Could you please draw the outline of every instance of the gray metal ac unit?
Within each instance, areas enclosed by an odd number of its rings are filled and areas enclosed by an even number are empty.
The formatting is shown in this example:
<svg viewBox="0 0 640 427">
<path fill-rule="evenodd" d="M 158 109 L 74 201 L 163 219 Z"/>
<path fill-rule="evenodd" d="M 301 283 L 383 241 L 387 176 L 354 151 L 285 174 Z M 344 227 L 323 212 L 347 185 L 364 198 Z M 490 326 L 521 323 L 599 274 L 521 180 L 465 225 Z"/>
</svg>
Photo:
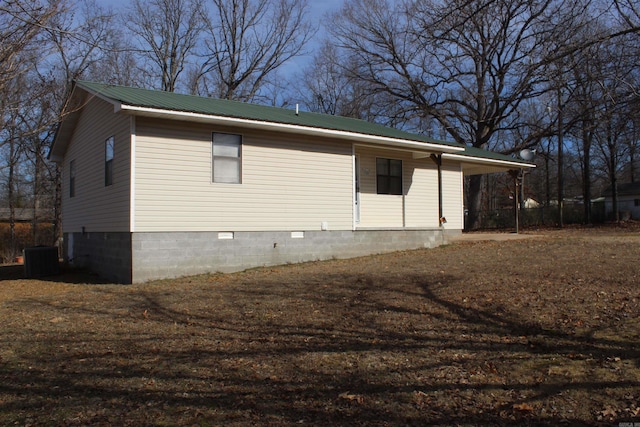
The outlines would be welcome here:
<svg viewBox="0 0 640 427">
<path fill-rule="evenodd" d="M 58 251 L 58 247 L 43 246 L 24 248 L 24 265 L 26 277 L 31 278 L 50 276 L 60 274 Z"/>
</svg>

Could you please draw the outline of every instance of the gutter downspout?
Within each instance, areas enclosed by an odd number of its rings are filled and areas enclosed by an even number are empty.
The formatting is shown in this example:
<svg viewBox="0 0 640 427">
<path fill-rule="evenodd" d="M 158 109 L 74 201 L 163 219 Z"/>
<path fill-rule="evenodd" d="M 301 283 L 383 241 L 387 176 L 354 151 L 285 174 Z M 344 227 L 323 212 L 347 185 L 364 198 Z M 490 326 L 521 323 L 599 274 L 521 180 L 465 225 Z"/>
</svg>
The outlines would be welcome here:
<svg viewBox="0 0 640 427">
<path fill-rule="evenodd" d="M 443 201 L 442 178 L 442 154 L 431 154 L 430 158 L 431 158 L 433 162 L 437 165 L 438 183 L 438 208 L 439 226 L 442 227 L 446 221 L 445 217 L 443 215 Z"/>
</svg>

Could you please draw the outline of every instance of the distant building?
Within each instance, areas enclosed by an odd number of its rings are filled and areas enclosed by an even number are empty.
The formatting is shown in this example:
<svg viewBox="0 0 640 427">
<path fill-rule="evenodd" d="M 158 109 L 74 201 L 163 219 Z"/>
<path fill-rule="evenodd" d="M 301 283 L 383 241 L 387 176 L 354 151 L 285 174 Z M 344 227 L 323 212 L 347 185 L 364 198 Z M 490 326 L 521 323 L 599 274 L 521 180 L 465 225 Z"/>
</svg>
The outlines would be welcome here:
<svg viewBox="0 0 640 427">
<path fill-rule="evenodd" d="M 640 219 L 640 182 L 633 182 L 635 183 L 617 184 L 618 196 L 618 211 L 620 215 L 620 219 Z M 610 218 L 613 213 L 613 190 L 611 186 L 602 193 L 605 201 L 605 211 L 608 218 Z"/>
</svg>

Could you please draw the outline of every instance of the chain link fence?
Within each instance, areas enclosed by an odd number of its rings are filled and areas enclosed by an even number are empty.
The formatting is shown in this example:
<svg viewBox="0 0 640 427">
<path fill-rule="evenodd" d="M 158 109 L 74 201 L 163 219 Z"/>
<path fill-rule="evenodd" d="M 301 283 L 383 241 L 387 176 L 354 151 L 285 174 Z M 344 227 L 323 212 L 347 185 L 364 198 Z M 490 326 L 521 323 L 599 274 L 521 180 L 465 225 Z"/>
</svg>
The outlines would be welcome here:
<svg viewBox="0 0 640 427">
<path fill-rule="evenodd" d="M 558 206 L 543 206 L 532 208 L 519 209 L 519 228 L 551 227 L 559 226 L 559 211 Z M 505 208 L 481 211 L 479 215 L 479 227 L 476 229 L 485 230 L 500 230 L 515 229 L 516 225 L 515 219 L 516 215 L 515 208 Z M 565 225 L 574 224 L 583 224 L 587 222 L 585 218 L 584 205 L 580 204 L 570 204 L 563 207 L 563 222 Z M 601 223 L 605 221 L 605 209 L 603 203 L 592 203 L 591 220 L 592 223 Z M 465 229 L 469 229 L 468 224 L 465 224 Z"/>
</svg>

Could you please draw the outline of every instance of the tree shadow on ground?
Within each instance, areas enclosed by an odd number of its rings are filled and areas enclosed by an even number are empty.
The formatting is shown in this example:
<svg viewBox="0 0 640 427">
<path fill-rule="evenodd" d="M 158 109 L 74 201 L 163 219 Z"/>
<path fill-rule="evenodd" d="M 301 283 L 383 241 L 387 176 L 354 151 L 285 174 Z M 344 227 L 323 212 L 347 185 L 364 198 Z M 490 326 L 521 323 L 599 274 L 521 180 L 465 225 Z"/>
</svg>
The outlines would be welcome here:
<svg viewBox="0 0 640 427">
<path fill-rule="evenodd" d="M 115 287 L 92 287 L 92 294 L 64 301 L 52 299 L 26 299 L 12 304 L 13 313 L 36 311 L 46 320 L 33 321 L 23 333 L 3 333 L 1 345 L 22 357 L 0 359 L 0 414 L 15 414 L 1 421 L 43 420 L 34 414 L 45 412 L 56 424 L 103 425 L 199 424 L 204 425 L 507 425 L 599 425 L 605 421 L 633 419 L 624 409 L 627 400 L 638 399 L 640 348 L 632 340 L 599 338 L 547 326 L 543 319 L 529 318 L 508 308 L 508 300 L 501 299 L 474 306 L 443 295 L 443 288 L 463 289 L 462 277 L 444 274 L 431 282 L 419 274 L 391 278 L 381 274 L 339 273 L 297 277 L 284 284 L 281 278 L 256 275 L 229 286 L 205 284 L 189 288 L 152 286 L 132 292 Z"/>
<path fill-rule="evenodd" d="M 87 270 L 68 267 L 60 262 L 59 273 L 51 275 L 32 277 L 28 277 L 23 264 L 14 264 L 0 265 L 0 282 L 14 280 L 37 280 L 45 282 L 76 284 L 105 284 L 112 283 Z"/>
</svg>

